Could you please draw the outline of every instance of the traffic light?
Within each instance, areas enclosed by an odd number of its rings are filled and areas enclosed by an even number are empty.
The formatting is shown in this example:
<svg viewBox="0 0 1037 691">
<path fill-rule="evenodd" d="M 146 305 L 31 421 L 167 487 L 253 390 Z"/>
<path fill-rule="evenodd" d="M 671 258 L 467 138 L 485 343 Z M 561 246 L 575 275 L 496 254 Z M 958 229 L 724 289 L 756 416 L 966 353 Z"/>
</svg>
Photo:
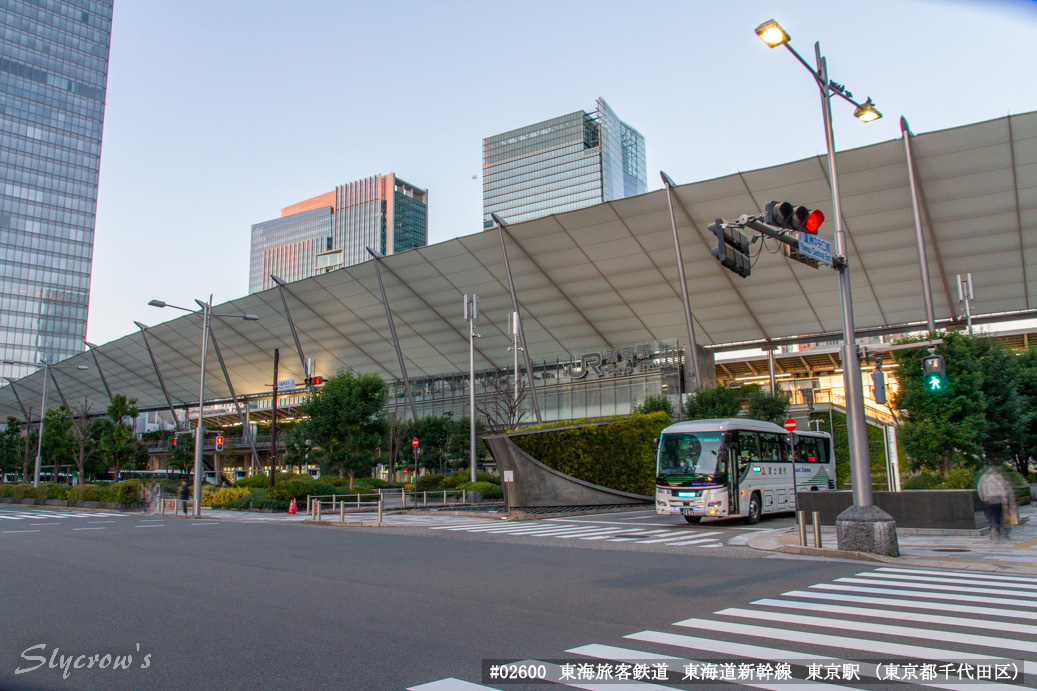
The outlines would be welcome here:
<svg viewBox="0 0 1037 691">
<path fill-rule="evenodd" d="M 945 391 L 947 386 L 945 367 L 945 361 L 943 357 L 935 354 L 931 354 L 922 359 L 922 366 L 924 378 L 924 386 L 925 390 L 931 393 L 941 393 Z"/>
<path fill-rule="evenodd" d="M 216 437 L 215 448 L 216 451 L 223 451 L 224 445 L 224 438 L 222 434 Z"/>
<path fill-rule="evenodd" d="M 726 227 L 721 219 L 717 219 L 715 223 L 708 228 L 717 237 L 717 247 L 710 250 L 712 255 L 726 268 L 743 277 L 748 277 L 751 271 L 750 240 L 737 229 Z"/>
<path fill-rule="evenodd" d="M 316 377 L 305 378 L 305 386 L 319 386 L 326 382 L 324 377 L 316 376 Z"/>
<path fill-rule="evenodd" d="M 884 373 L 880 370 L 877 369 L 871 373 L 873 385 L 873 390 L 874 400 L 879 404 L 886 404 L 887 402 Z"/>
<path fill-rule="evenodd" d="M 765 222 L 770 225 L 789 230 L 816 234 L 826 218 L 820 210 L 811 210 L 804 206 L 795 206 L 788 202 L 771 201 L 767 206 L 765 212 Z"/>
<path fill-rule="evenodd" d="M 172 439 L 172 446 L 175 451 L 177 447 L 177 437 L 175 434 Z"/>
</svg>

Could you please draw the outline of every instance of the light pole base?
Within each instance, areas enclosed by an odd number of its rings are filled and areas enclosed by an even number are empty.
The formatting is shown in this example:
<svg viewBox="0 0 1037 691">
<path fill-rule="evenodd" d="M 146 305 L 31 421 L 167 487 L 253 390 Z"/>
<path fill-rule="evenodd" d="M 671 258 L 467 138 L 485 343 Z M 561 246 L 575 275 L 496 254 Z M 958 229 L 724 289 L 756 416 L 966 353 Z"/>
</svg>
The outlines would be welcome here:
<svg viewBox="0 0 1037 691">
<path fill-rule="evenodd" d="M 836 528 L 838 549 L 844 551 L 855 551 L 894 557 L 900 557 L 895 521 L 890 515 L 873 505 L 864 507 L 850 506 L 836 517 Z"/>
</svg>

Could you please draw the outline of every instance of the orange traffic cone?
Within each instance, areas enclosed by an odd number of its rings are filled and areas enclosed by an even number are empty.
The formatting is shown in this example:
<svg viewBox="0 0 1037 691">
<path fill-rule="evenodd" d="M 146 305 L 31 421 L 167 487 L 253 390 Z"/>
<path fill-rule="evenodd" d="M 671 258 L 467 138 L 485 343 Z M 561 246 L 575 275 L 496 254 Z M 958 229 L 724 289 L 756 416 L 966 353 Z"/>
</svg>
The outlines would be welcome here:
<svg viewBox="0 0 1037 691">
<path fill-rule="evenodd" d="M 297 514 L 297 506 L 296 499 L 292 497 L 288 510 L 288 514 L 293 515 Z"/>
</svg>

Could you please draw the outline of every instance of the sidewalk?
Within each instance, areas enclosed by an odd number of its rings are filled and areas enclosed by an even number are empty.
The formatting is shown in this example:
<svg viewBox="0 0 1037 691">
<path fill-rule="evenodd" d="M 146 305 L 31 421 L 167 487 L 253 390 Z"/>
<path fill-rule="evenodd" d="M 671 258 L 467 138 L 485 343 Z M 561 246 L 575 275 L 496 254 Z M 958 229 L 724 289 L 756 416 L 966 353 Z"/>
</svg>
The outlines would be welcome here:
<svg viewBox="0 0 1037 691">
<path fill-rule="evenodd" d="M 1019 507 L 1020 524 L 1013 527 L 1009 540 L 994 542 L 986 535 L 922 535 L 910 530 L 898 531 L 898 542 L 901 556 L 897 558 L 836 549 L 835 527 L 825 526 L 822 530 L 822 548 L 814 548 L 811 526 L 807 527 L 807 546 L 800 546 L 797 528 L 769 531 L 749 540 L 748 545 L 755 549 L 825 557 L 854 559 L 923 567 L 1010 573 L 1037 574 L 1037 504 Z"/>
</svg>

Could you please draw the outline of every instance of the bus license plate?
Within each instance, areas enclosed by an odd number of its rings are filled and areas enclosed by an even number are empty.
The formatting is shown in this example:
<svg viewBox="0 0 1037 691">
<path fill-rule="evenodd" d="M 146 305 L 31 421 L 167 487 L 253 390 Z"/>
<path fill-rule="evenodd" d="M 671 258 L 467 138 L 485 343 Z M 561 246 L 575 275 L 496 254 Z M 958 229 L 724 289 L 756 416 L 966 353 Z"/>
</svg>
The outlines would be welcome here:
<svg viewBox="0 0 1037 691">
<path fill-rule="evenodd" d="M 696 511 L 692 508 L 682 508 L 681 511 L 682 515 L 695 515 Z"/>
</svg>

